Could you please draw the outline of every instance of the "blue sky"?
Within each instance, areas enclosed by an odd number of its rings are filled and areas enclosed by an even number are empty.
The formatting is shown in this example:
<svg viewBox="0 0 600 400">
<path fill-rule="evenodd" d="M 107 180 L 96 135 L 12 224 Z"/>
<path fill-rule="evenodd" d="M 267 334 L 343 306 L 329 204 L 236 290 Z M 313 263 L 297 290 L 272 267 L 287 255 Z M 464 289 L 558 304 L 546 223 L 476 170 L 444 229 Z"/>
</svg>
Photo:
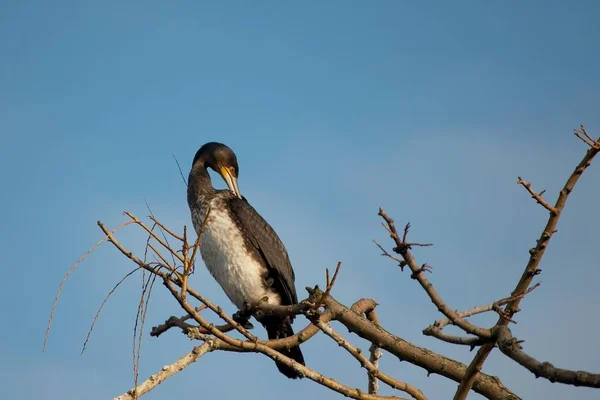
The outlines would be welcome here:
<svg viewBox="0 0 600 400">
<path fill-rule="evenodd" d="M 184 185 L 171 155 L 175 154 L 187 174 L 194 153 L 204 142 L 217 140 L 228 144 L 239 154 L 241 191 L 278 231 L 290 252 L 301 297 L 305 286 L 324 282 L 324 269 L 344 261 L 334 296 L 348 304 L 362 297 L 376 298 L 382 324 L 405 339 L 468 363 L 474 354 L 420 335 L 421 330 L 439 316 L 420 288 L 388 260 L 381 258 L 371 239 L 391 247 L 376 215 L 381 205 L 401 224 L 411 220 L 413 239 L 436 243 L 432 248 L 415 250 L 419 261 L 434 265 L 433 282 L 452 308 L 461 309 L 502 298 L 512 291 L 547 216 L 515 182 L 519 174 L 553 198 L 586 149 L 570 132 L 582 122 L 596 136 L 600 135 L 599 103 L 600 7 L 596 2 L 393 2 L 173 2 L 5 1 L 0 4 L 0 175 L 4 188 L 0 201 L 4 286 L 1 292 L 1 398 L 104 399 L 123 393 L 132 386 L 131 339 L 141 277 L 129 279 L 107 304 L 84 355 L 79 354 L 90 322 L 105 294 L 133 266 L 106 245 L 88 258 L 67 284 L 59 304 L 47 351 L 40 352 L 47 318 L 57 285 L 67 268 L 101 237 L 97 219 L 115 227 L 125 220 L 124 209 L 145 217 L 147 200 L 156 216 L 176 230 L 190 224 Z M 600 273 L 597 256 L 600 184 L 600 167 L 593 164 L 574 192 L 543 264 L 542 286 L 524 300 L 513 331 L 530 354 L 565 368 L 600 371 L 600 353 L 588 343 L 597 340 Z M 339 398 L 310 381 L 287 381 L 279 375 L 271 361 L 260 356 L 213 353 L 157 388 L 147 400 L 179 396 L 270 398 Z M 157 290 L 151 301 L 143 347 L 141 379 L 175 360 L 195 344 L 173 331 L 157 339 L 148 337 L 149 328 L 180 312 L 173 299 Z M 598 392 L 540 381 L 496 351 L 484 367 L 524 398 L 594 398 Z M 354 360 L 321 336 L 302 347 L 309 365 L 348 384 L 365 386 L 365 375 Z M 457 385 L 384 355 L 382 366 L 394 376 L 418 386 L 431 398 L 448 398 Z M 207 296 L 233 313 L 233 307 L 203 267 L 198 269 L 193 284 Z M 141 249 L 145 238 L 139 231 L 125 230 L 119 238 L 135 251 Z M 496 319 L 488 315 L 475 321 L 488 325 Z M 366 349 L 366 344 L 351 336 L 352 342 Z"/>
</svg>

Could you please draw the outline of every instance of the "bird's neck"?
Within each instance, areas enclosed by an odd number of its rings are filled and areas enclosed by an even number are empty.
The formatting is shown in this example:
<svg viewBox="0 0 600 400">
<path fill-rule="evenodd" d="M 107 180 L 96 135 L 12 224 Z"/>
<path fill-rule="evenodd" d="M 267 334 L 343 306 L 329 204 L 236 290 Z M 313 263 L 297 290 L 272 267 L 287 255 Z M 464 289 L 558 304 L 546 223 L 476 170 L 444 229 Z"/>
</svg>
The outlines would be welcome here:
<svg viewBox="0 0 600 400">
<path fill-rule="evenodd" d="M 207 170 L 204 166 L 198 166 L 191 169 L 188 179 L 188 202 L 190 205 L 195 204 L 199 201 L 204 202 L 209 201 L 212 196 L 216 192 L 212 185 L 210 176 Z"/>
</svg>

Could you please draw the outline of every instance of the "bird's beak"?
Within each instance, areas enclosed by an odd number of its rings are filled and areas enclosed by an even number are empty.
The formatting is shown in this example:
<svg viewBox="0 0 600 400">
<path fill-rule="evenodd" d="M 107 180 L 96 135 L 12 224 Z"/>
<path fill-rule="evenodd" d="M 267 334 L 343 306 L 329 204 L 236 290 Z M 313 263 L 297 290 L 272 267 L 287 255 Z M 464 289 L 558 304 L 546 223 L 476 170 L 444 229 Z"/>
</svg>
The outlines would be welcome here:
<svg viewBox="0 0 600 400">
<path fill-rule="evenodd" d="M 242 196 L 239 189 L 237 181 L 237 177 L 235 176 L 235 172 L 232 171 L 232 169 L 225 167 L 221 167 L 220 171 L 222 177 L 225 181 L 228 187 L 237 197 L 242 198 Z"/>
</svg>

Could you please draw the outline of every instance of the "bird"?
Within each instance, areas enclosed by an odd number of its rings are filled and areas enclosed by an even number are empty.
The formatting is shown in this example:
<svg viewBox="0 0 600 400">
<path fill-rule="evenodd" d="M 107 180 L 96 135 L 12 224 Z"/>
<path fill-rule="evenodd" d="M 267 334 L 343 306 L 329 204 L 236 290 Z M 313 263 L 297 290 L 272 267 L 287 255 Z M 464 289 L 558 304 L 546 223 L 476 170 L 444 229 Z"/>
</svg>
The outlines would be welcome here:
<svg viewBox="0 0 600 400">
<path fill-rule="evenodd" d="M 234 305 L 241 311 L 247 310 L 248 305 L 261 301 L 266 301 L 270 304 L 283 305 L 292 305 L 298 302 L 295 286 L 295 275 L 286 248 L 275 231 L 241 194 L 238 185 L 239 168 L 236 155 L 229 147 L 221 143 L 209 142 L 200 147 L 194 157 L 188 179 L 187 199 L 195 232 L 200 236 L 200 250 L 201 256 L 208 270 Z M 293 316 L 284 317 L 264 316 L 258 321 L 265 327 L 269 339 L 280 339 L 294 335 L 292 327 Z M 281 353 L 305 366 L 304 358 L 299 346 L 280 349 Z M 222 177 L 229 189 L 218 190 L 213 187 L 208 169 L 212 169 Z M 302 375 L 292 368 L 276 361 L 277 367 L 282 374 L 291 379 L 302 378 Z"/>
</svg>

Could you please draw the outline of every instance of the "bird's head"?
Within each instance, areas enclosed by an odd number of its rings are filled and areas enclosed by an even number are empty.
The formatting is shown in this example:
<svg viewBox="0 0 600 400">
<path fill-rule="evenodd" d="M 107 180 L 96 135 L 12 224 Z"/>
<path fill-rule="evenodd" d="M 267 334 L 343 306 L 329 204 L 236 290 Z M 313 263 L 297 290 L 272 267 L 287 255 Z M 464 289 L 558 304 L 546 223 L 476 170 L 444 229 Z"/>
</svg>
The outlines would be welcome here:
<svg viewBox="0 0 600 400">
<path fill-rule="evenodd" d="M 215 142 L 210 142 L 205 144 L 197 151 L 192 164 L 192 168 L 200 167 L 203 168 L 210 168 L 217 172 L 224 180 L 231 191 L 240 198 L 242 198 L 237 181 L 239 169 L 235 153 L 227 146 L 223 144 Z"/>
</svg>

